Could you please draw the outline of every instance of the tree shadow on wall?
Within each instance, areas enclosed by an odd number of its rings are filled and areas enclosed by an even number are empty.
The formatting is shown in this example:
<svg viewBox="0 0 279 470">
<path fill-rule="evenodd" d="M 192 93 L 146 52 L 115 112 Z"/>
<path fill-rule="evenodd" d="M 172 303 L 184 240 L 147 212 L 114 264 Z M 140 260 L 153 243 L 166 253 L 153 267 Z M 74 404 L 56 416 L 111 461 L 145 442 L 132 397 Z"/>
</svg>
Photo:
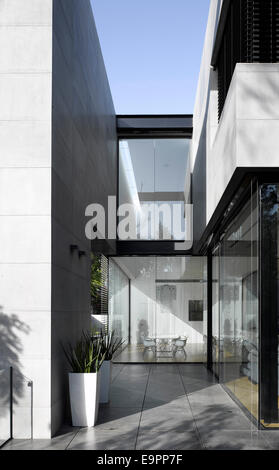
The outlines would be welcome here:
<svg viewBox="0 0 279 470">
<path fill-rule="evenodd" d="M 13 402 L 15 406 L 23 400 L 26 393 L 27 386 L 31 385 L 21 372 L 22 366 L 20 359 L 23 352 L 23 345 L 20 338 L 24 335 L 28 335 L 30 332 L 30 327 L 20 320 L 16 314 L 10 314 L 8 315 L 3 312 L 3 307 L 0 306 L 0 417 L 5 415 L 9 412 L 10 398 L 10 367 L 13 367 Z M 29 390 L 29 396 L 31 396 L 31 392 Z"/>
</svg>

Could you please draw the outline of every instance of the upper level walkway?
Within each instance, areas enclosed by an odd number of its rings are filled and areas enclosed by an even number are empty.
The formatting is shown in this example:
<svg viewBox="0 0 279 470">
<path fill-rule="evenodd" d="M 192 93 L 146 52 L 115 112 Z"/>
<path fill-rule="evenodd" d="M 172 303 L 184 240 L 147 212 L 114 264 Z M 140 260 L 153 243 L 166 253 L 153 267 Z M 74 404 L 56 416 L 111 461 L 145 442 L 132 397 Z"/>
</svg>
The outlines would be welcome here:
<svg viewBox="0 0 279 470">
<path fill-rule="evenodd" d="M 203 366 L 198 364 L 164 365 L 160 364 L 124 365 L 113 365 L 113 379 L 110 404 L 100 407 L 98 424 L 95 428 L 79 429 L 66 426 L 52 441 L 12 441 L 4 448 L 23 450 L 133 450 L 200 450 L 207 449 L 242 450 L 262 450 L 279 449 L 279 432 L 258 431 L 250 421 Z"/>
</svg>

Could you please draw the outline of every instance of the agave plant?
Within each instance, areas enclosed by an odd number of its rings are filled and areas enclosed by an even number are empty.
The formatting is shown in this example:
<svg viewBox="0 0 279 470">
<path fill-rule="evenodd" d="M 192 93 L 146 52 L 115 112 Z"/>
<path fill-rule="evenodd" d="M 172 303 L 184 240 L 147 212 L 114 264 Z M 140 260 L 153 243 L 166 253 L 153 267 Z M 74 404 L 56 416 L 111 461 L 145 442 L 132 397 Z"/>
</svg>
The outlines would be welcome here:
<svg viewBox="0 0 279 470">
<path fill-rule="evenodd" d="M 101 347 L 101 354 L 105 361 L 111 361 L 115 353 L 119 350 L 124 343 L 123 339 L 116 336 L 115 331 L 113 331 L 109 333 L 105 333 L 101 330 L 99 340 Z"/>
<path fill-rule="evenodd" d="M 63 348 L 66 358 L 71 368 L 73 373 L 97 373 L 105 359 L 105 355 L 103 350 L 102 343 L 100 338 L 92 340 L 92 334 L 87 332 L 83 332 L 81 339 L 77 341 L 76 345 L 74 347 L 69 343 L 67 348 Z"/>
</svg>

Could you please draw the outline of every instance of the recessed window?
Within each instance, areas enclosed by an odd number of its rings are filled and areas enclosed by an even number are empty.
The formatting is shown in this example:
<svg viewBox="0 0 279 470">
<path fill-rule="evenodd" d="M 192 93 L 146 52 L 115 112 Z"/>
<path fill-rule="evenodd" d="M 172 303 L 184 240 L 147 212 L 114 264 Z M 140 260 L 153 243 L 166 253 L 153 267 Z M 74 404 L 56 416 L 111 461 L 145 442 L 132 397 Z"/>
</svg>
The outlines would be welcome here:
<svg viewBox="0 0 279 470">
<path fill-rule="evenodd" d="M 119 145 L 119 203 L 125 213 L 120 215 L 119 221 L 125 219 L 127 215 L 123 206 L 129 204 L 133 208 L 135 220 L 133 233 L 126 239 L 149 240 L 185 240 L 185 204 L 188 200 L 189 183 L 190 179 L 189 164 L 189 151 L 190 139 L 174 139 L 132 139 L 120 140 Z"/>
<path fill-rule="evenodd" d="M 203 321 L 203 301 L 201 300 L 189 300 L 189 321 Z"/>
</svg>

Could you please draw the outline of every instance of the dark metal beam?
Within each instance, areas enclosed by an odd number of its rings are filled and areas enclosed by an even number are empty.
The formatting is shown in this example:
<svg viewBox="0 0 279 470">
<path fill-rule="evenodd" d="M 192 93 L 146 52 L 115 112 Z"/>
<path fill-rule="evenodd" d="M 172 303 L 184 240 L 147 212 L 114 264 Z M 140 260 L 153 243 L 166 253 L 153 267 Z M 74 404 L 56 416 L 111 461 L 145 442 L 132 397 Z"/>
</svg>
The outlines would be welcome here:
<svg viewBox="0 0 279 470">
<path fill-rule="evenodd" d="M 195 255 L 204 254 L 208 251 L 210 246 L 212 247 L 218 236 L 222 231 L 224 227 L 233 216 L 248 192 L 250 196 L 250 183 L 255 178 L 264 182 L 275 181 L 279 179 L 279 169 L 276 167 L 269 168 L 257 167 L 242 167 L 236 169 L 232 176 L 230 181 L 227 186 L 220 201 L 215 210 L 200 240 L 195 241 L 193 251 Z"/>
<path fill-rule="evenodd" d="M 193 130 L 193 115 L 119 115 L 117 118 L 117 130 L 119 137 L 186 137 L 191 138 Z"/>
<path fill-rule="evenodd" d="M 213 278 L 212 273 L 212 255 L 210 252 L 207 257 L 207 368 L 212 371 L 213 358 L 212 357 L 212 282 Z"/>
</svg>

